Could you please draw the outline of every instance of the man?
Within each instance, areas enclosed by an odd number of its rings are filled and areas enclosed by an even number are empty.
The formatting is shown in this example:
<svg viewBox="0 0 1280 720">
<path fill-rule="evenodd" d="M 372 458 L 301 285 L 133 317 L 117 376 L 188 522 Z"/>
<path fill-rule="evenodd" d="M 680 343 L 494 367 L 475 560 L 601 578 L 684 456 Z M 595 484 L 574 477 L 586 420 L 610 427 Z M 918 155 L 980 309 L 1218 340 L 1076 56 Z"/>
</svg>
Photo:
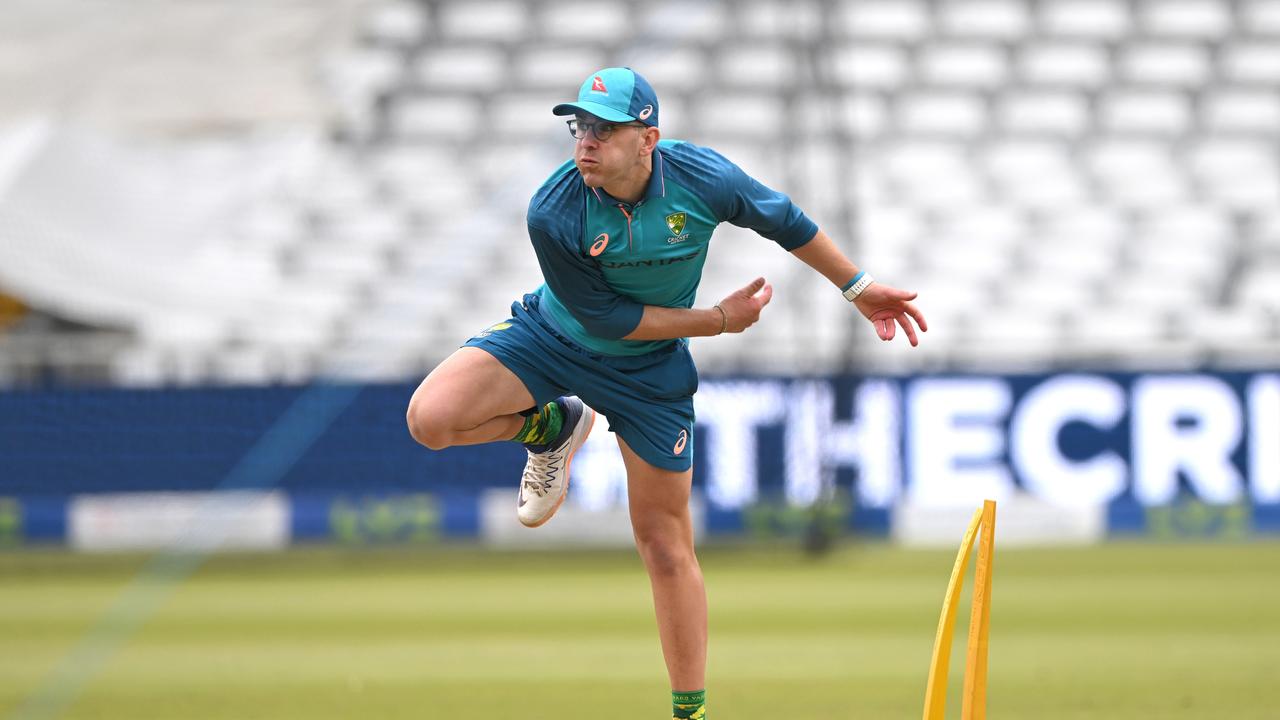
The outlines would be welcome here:
<svg viewBox="0 0 1280 720">
<path fill-rule="evenodd" d="M 692 399 L 698 380 L 685 338 L 742 332 L 756 322 L 772 295 L 772 287 L 759 277 L 710 308 L 692 308 L 712 229 L 724 220 L 759 232 L 825 276 L 871 321 L 882 340 L 891 340 L 900 325 L 913 347 L 927 323 L 911 302 L 916 294 L 873 283 L 785 196 L 761 185 L 714 151 L 688 143 L 660 139 L 658 99 L 649 84 L 630 68 L 607 68 L 587 77 L 575 102 L 554 106 L 553 114 L 575 116 L 567 123 L 576 142 L 574 158 L 558 168 L 532 198 L 527 214 L 528 232 L 546 283 L 512 307 L 512 317 L 481 332 L 430 373 L 411 398 L 407 420 L 413 438 L 430 448 L 511 440 L 525 444 L 529 453 L 517 500 L 519 521 L 534 528 L 550 519 L 566 496 L 571 458 L 588 436 L 598 410 L 617 437 L 627 473 L 630 513 L 636 544 L 650 577 L 661 643 L 671 683 L 674 718 L 705 718 L 706 601 L 688 506 L 692 473 L 694 415 Z"/>
</svg>

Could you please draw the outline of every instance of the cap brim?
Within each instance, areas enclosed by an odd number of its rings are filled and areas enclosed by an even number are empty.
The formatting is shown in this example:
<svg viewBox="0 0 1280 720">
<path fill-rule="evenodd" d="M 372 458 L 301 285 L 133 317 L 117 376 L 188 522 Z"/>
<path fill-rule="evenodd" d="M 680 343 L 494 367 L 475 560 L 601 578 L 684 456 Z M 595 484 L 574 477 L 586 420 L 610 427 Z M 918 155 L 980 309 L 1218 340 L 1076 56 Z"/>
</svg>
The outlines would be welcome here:
<svg viewBox="0 0 1280 720">
<path fill-rule="evenodd" d="M 637 119 L 603 104 L 581 101 L 573 103 L 565 103 L 555 106 L 552 111 L 554 115 L 569 115 L 584 112 L 609 122 L 629 122 Z"/>
</svg>

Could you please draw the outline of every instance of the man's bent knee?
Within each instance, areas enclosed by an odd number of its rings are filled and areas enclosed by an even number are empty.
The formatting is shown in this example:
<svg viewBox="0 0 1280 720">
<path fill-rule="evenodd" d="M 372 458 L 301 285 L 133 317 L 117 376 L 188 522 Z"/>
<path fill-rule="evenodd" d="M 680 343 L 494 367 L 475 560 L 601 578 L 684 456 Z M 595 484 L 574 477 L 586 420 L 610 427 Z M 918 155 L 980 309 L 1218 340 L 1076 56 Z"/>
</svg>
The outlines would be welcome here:
<svg viewBox="0 0 1280 720">
<path fill-rule="evenodd" d="M 441 450 L 453 445 L 453 428 L 449 418 L 446 414 L 434 411 L 424 402 L 420 402 L 415 394 L 409 405 L 406 415 L 408 430 L 415 441 L 433 450 Z"/>
</svg>

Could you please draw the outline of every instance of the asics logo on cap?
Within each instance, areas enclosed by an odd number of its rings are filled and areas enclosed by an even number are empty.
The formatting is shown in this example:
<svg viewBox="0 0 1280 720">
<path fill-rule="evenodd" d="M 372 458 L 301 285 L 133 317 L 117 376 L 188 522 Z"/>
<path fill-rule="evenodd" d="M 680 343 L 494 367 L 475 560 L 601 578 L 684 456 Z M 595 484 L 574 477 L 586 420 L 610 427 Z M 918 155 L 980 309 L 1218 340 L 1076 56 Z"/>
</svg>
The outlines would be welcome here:
<svg viewBox="0 0 1280 720">
<path fill-rule="evenodd" d="M 638 119 L 641 120 L 647 119 L 653 112 L 653 105 L 646 105 L 640 112 L 638 115 Z"/>
</svg>

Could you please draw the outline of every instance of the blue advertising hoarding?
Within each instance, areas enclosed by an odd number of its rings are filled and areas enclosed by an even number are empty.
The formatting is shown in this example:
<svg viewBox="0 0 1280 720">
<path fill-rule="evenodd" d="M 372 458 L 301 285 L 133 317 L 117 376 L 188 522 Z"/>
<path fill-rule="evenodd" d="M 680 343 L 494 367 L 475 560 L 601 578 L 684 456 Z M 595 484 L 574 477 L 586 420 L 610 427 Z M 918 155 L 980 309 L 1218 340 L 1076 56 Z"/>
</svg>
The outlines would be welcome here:
<svg viewBox="0 0 1280 720">
<path fill-rule="evenodd" d="M 848 524 L 871 532 L 884 529 L 888 510 L 904 502 L 973 506 L 982 499 L 1029 495 L 1054 505 L 1105 505 L 1111 530 L 1172 536 L 1249 534 L 1280 529 L 1280 373 L 1251 373 L 963 375 L 868 378 L 849 376 L 809 378 L 757 377 L 704 379 L 696 398 L 695 487 L 706 500 L 710 530 L 733 531 L 798 522 L 789 508 L 805 508 L 821 497 L 847 496 Z M 65 508 L 71 496 L 100 493 L 214 490 L 270 428 L 276 429 L 305 388 L 272 388 L 20 391 L 0 393 L 0 539 L 54 540 L 66 533 Z M 283 472 L 262 481 L 291 497 L 293 537 L 376 542 L 473 535 L 478 529 L 474 499 L 487 488 L 514 488 L 524 459 L 521 447 L 500 443 L 434 452 L 414 444 L 404 427 L 404 410 L 413 385 L 365 385 Z M 575 462 L 574 500 L 588 507 L 615 505 L 625 499 L 625 483 L 616 449 L 604 433 L 594 437 Z"/>
</svg>

